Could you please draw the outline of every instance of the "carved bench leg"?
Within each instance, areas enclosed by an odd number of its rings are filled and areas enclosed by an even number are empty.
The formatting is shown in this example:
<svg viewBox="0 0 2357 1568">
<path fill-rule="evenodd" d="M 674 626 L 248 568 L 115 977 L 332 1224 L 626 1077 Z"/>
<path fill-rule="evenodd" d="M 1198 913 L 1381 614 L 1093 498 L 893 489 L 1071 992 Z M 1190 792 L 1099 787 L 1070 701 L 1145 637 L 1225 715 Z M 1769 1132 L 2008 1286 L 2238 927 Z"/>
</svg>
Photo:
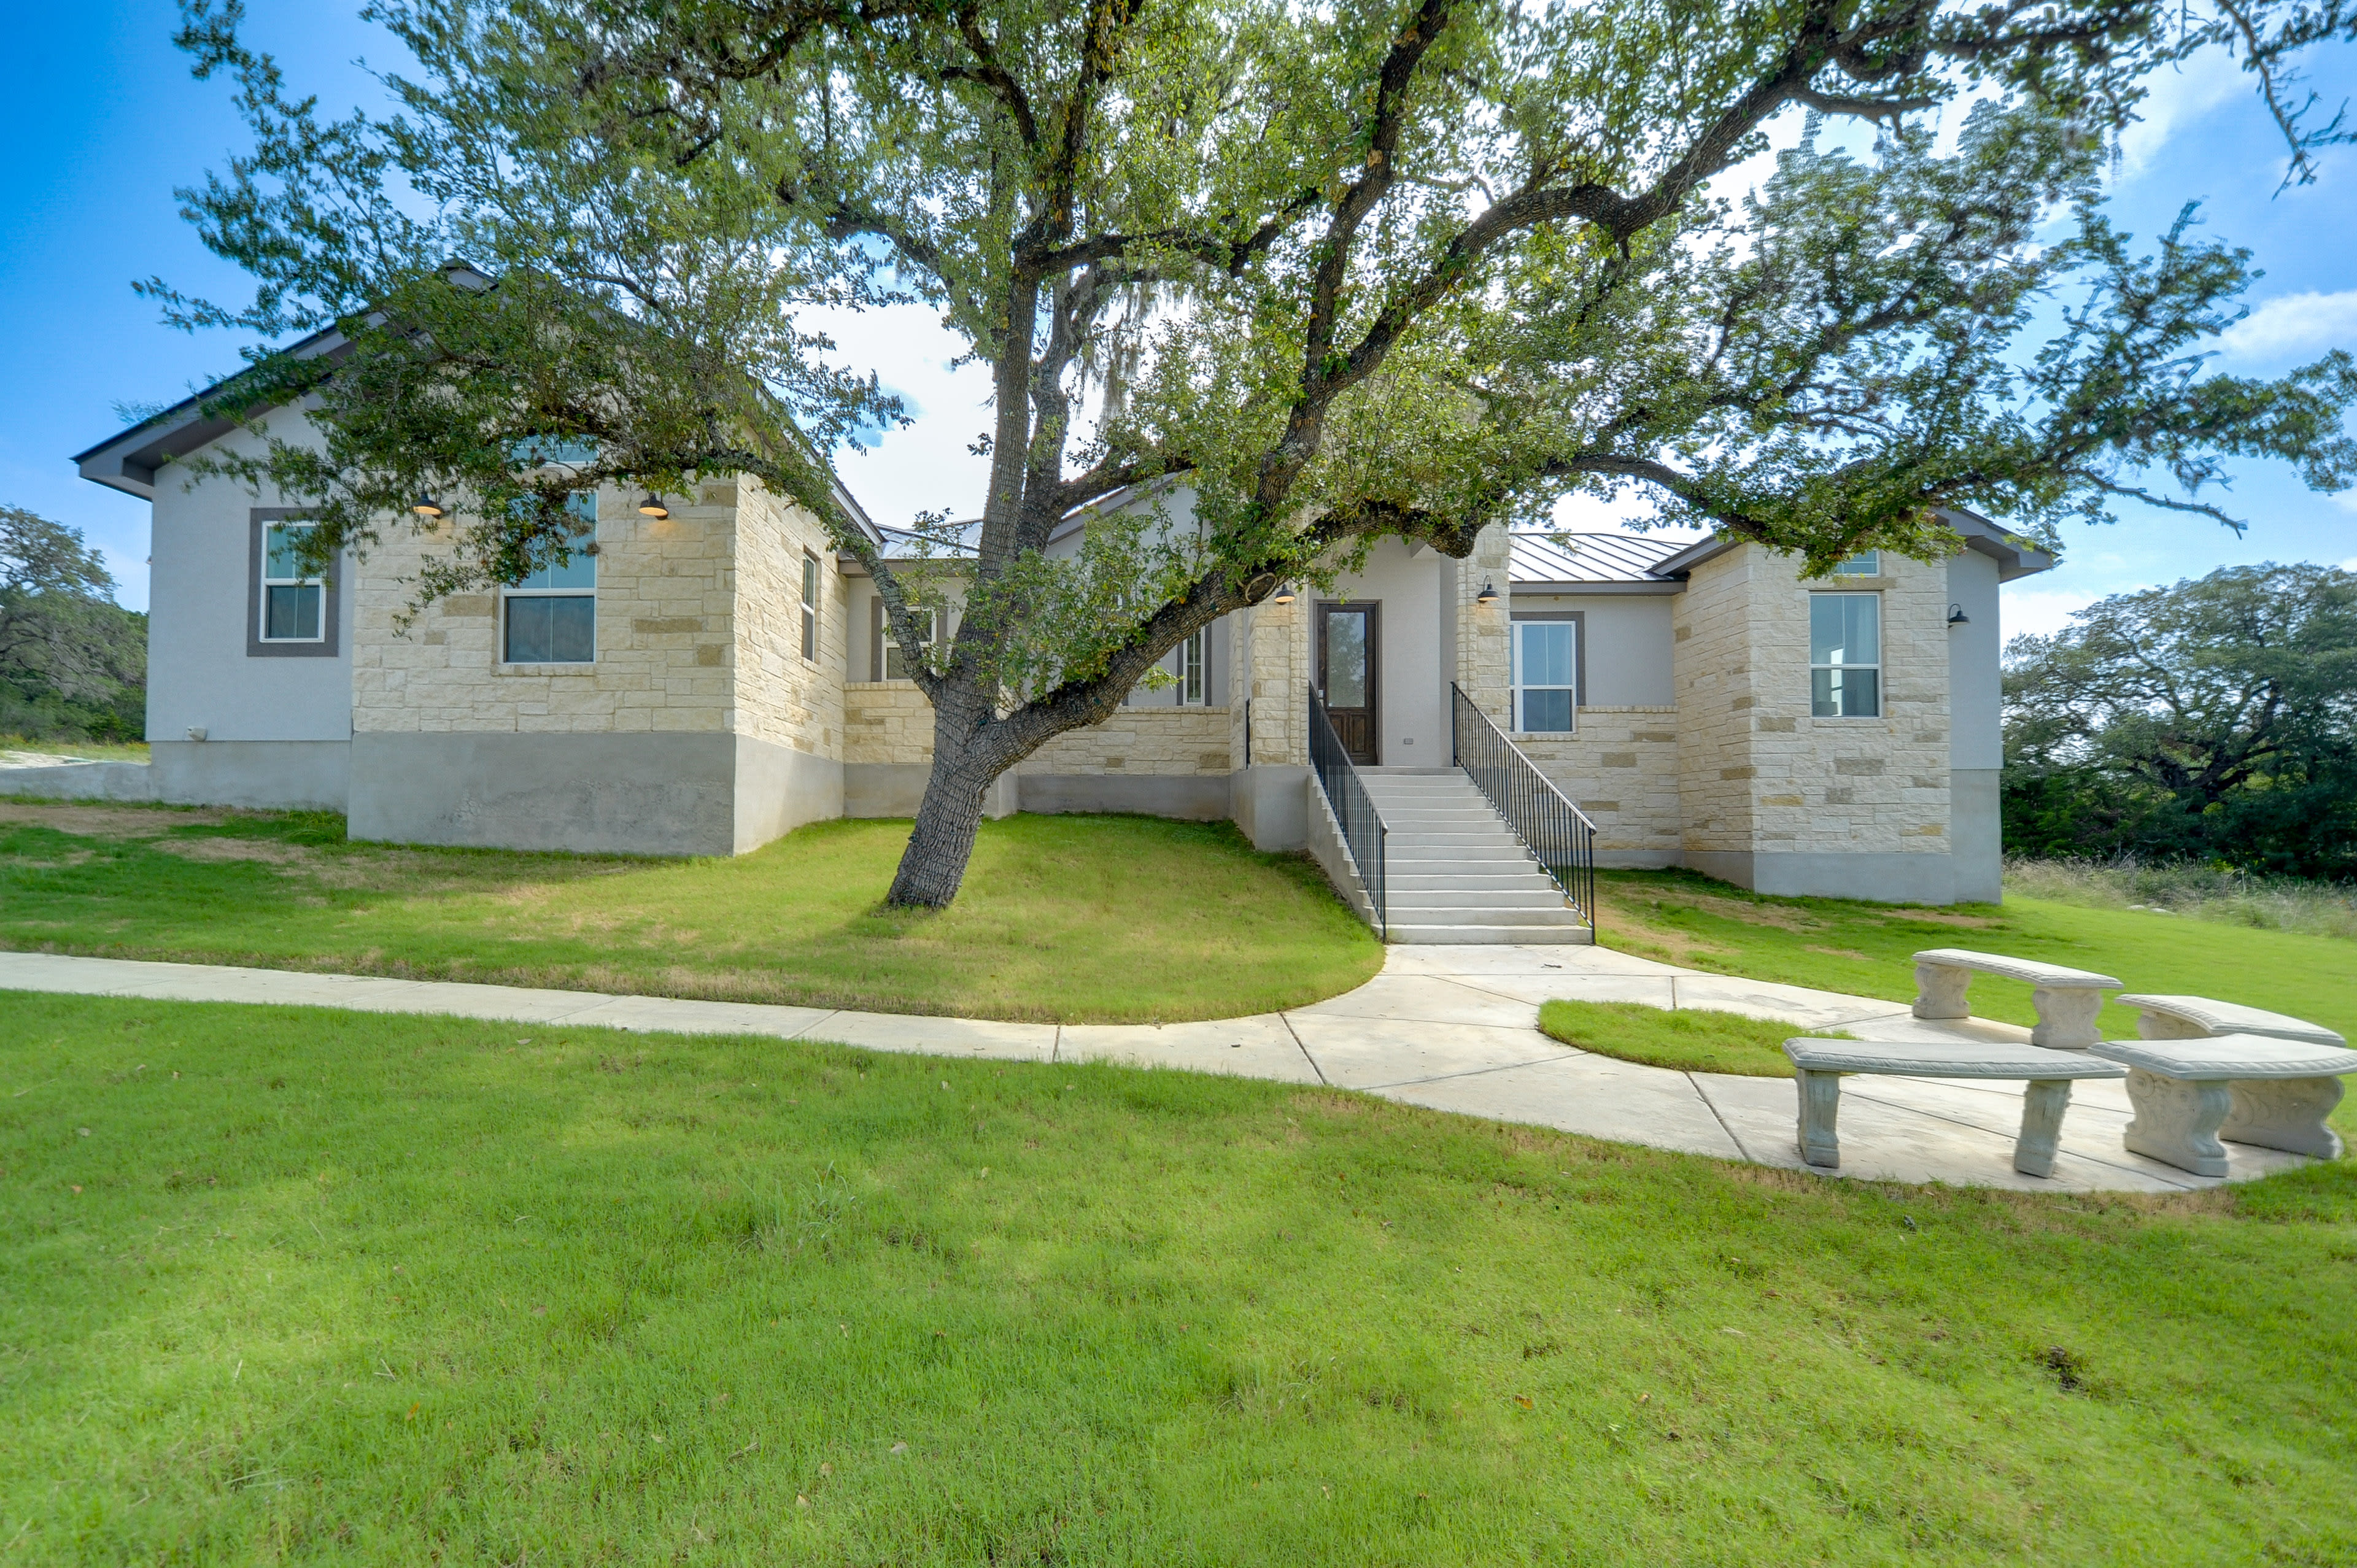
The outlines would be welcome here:
<svg viewBox="0 0 2357 1568">
<path fill-rule="evenodd" d="M 1967 995 L 1971 972 L 1953 965 L 1918 963 L 1915 968 L 1920 993 L 1912 1007 L 1913 1015 L 1923 1020 L 1969 1017 Z"/>
<path fill-rule="evenodd" d="M 2050 988 L 2040 986 L 2033 990 L 2033 1003 L 2039 1021 L 2032 1032 L 2030 1043 L 2046 1048 L 2083 1050 L 2102 1038 L 2096 1022 L 2104 1001 L 2102 991 L 2090 988 Z"/>
<path fill-rule="evenodd" d="M 2222 1081 L 2190 1081 L 2163 1077 L 2142 1069 L 2132 1069 L 2126 1083 L 2135 1114 L 2123 1137 L 2126 1148 L 2204 1176 L 2224 1176 L 2228 1169 L 2226 1152 L 2216 1135 L 2232 1108 L 2228 1083 Z"/>
<path fill-rule="evenodd" d="M 2325 1122 L 2345 1092 L 2341 1079 L 2336 1076 L 2309 1079 L 2230 1080 L 2231 1107 L 2218 1134 L 2223 1140 L 2331 1159 L 2341 1156 L 2343 1142 Z"/>
<path fill-rule="evenodd" d="M 1799 1151 L 1807 1165 L 1828 1169 L 1838 1169 L 1840 1162 L 1836 1123 L 1840 1089 L 1840 1074 L 1801 1069 L 1796 1072 L 1799 1103 Z"/>
<path fill-rule="evenodd" d="M 2069 1079 L 2030 1080 L 2027 1087 L 2023 1116 L 2014 1155 L 2014 1169 L 2023 1174 L 2042 1178 L 2051 1176 L 2058 1152 L 2061 1126 L 2071 1098 L 2072 1083 Z"/>
</svg>

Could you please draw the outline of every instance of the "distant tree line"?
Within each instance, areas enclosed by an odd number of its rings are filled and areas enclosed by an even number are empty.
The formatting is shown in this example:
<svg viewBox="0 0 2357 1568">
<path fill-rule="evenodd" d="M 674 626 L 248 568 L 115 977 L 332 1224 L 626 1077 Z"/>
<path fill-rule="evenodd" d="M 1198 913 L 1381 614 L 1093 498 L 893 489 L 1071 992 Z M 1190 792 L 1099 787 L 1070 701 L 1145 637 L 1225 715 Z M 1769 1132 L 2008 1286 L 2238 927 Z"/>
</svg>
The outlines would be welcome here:
<svg viewBox="0 0 2357 1568">
<path fill-rule="evenodd" d="M 146 617 L 114 603 L 115 582 L 78 531 L 16 507 L 0 507 L 0 734 L 68 741 L 124 741 L 145 738 Z"/>
<path fill-rule="evenodd" d="M 2223 568 L 2198 580 L 2107 598 L 2074 615 L 2072 626 L 2052 636 L 2018 636 L 2007 646 L 2004 830 L 2007 850 L 2029 854 L 2196 859 L 2252 870 L 2342 880 L 2357 878 L 2357 575 L 2328 566 L 2268 564 Z"/>
</svg>

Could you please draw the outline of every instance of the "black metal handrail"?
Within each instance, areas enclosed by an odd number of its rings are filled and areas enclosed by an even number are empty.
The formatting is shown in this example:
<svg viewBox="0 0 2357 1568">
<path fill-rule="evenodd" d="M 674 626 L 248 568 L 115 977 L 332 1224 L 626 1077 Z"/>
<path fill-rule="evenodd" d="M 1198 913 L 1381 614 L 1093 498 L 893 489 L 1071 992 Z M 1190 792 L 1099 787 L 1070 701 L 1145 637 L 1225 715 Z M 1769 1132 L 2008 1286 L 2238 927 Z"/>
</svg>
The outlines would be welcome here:
<svg viewBox="0 0 2357 1568">
<path fill-rule="evenodd" d="M 1456 684 L 1452 682 L 1452 760 L 1466 772 L 1583 917 L 1593 936 L 1595 929 L 1595 825 Z"/>
<path fill-rule="evenodd" d="M 1315 684 L 1308 686 L 1309 752 L 1313 769 L 1335 817 L 1369 898 L 1379 935 L 1388 938 L 1385 866 L 1387 827 L 1367 792 L 1354 765 L 1336 732 Z"/>
</svg>

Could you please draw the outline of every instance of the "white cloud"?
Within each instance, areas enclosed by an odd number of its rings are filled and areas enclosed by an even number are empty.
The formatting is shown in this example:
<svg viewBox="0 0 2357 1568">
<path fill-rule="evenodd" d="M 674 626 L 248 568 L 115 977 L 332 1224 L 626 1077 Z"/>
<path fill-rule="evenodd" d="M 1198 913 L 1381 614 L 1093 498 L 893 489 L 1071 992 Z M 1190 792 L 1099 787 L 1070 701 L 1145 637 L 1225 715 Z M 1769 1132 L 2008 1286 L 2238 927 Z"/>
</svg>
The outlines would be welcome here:
<svg viewBox="0 0 2357 1568">
<path fill-rule="evenodd" d="M 2083 608 L 2102 596 L 2093 593 L 2050 589 L 2022 589 L 2007 587 L 2001 595 L 2001 633 L 2006 638 L 2027 633 L 2050 635 L 2068 626 L 2072 613 Z"/>
<path fill-rule="evenodd" d="M 2255 361 L 2309 360 L 2332 349 L 2357 346 L 2357 288 L 2328 294 L 2311 291 L 2267 299 L 2221 336 L 2220 347 L 2235 359 Z"/>
<path fill-rule="evenodd" d="M 2169 141 L 2236 94 L 2252 90 L 2250 81 L 2234 59 L 2221 49 L 2207 49 L 2179 66 L 2147 78 L 2149 94 L 2137 109 L 2139 119 L 2121 138 L 2121 173 L 2125 179 L 2141 175 L 2164 150 Z"/>
<path fill-rule="evenodd" d="M 866 311 L 813 311 L 804 314 L 800 325 L 827 332 L 839 345 L 838 361 L 863 372 L 872 368 L 888 388 L 899 392 L 912 403 L 913 425 L 867 438 L 866 453 L 839 452 L 835 465 L 849 490 L 878 523 L 904 527 L 919 510 L 945 510 L 961 517 L 979 515 L 987 484 L 987 461 L 966 449 L 992 426 L 989 372 L 975 363 L 950 368 L 964 346 L 929 306 L 905 306 Z"/>
</svg>

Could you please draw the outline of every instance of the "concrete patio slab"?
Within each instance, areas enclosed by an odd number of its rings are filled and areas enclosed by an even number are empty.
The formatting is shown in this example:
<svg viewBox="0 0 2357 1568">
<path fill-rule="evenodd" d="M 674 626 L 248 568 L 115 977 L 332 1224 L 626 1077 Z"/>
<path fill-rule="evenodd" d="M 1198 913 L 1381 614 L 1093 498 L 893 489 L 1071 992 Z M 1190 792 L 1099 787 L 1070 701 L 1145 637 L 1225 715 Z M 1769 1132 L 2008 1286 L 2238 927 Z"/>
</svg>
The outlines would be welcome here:
<svg viewBox="0 0 2357 1568">
<path fill-rule="evenodd" d="M 1676 977 L 1673 984 L 1675 1007 L 1706 1009 L 1787 1022 L 1811 1029 L 1836 1028 L 1873 1019 L 1910 1015 L 1908 1004 L 1735 977 L 1689 974 Z"/>
<path fill-rule="evenodd" d="M 1271 1014 L 1215 1022 L 1178 1024 L 1143 1028 L 1133 1026 L 1064 1026 L 1060 1034 L 1055 1061 L 1104 1061 L 1131 1066 L 1162 1067 L 1301 1083 L 1323 1082 L 1282 1015 Z"/>
<path fill-rule="evenodd" d="M 1339 1087 L 1371 1089 L 1559 1058 L 1567 1050 L 1530 1028 L 1329 1017 L 1297 1014 L 1288 1015 L 1302 1044 L 1327 1081 Z"/>
<path fill-rule="evenodd" d="M 1483 1024 L 1527 1029 L 1534 1025 L 1536 1004 L 1504 996 L 1467 981 L 1436 975 L 1381 973 L 1348 993 L 1293 1011 L 1293 1018 L 1345 1018 L 1407 1022 Z"/>
<path fill-rule="evenodd" d="M 1438 1110 L 1729 1159 L 1742 1159 L 1741 1151 L 1684 1075 L 1611 1071 L 1632 1065 L 1573 1052 L 1555 1060 L 1442 1078 L 1376 1090 L 1384 1098 Z M 1627 1135 L 1632 1127 L 1643 1130 L 1641 1139 Z"/>
<path fill-rule="evenodd" d="M 1695 972 L 1652 960 L 1594 946 L 1446 945 L 1433 946 L 1401 944 L 1385 949 L 1384 973 L 1480 974 L 1672 974 Z"/>
</svg>

